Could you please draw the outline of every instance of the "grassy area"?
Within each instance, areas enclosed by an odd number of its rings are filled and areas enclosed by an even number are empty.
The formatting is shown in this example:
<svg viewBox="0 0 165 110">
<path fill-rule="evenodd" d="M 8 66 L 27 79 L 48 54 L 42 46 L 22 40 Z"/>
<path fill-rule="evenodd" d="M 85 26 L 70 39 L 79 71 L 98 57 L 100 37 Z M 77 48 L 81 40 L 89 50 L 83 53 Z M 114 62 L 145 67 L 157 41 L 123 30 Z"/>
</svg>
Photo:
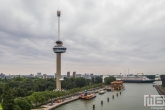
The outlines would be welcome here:
<svg viewBox="0 0 165 110">
<path fill-rule="evenodd" d="M 46 107 L 34 107 L 34 109 L 39 109 L 44 108 Z"/>
<path fill-rule="evenodd" d="M 165 91 L 165 87 L 162 87 L 164 91 Z"/>
<path fill-rule="evenodd" d="M 0 110 L 2 110 L 2 104 L 0 102 Z"/>
<path fill-rule="evenodd" d="M 44 110 L 45 107 L 35 107 L 32 109 Z"/>
</svg>

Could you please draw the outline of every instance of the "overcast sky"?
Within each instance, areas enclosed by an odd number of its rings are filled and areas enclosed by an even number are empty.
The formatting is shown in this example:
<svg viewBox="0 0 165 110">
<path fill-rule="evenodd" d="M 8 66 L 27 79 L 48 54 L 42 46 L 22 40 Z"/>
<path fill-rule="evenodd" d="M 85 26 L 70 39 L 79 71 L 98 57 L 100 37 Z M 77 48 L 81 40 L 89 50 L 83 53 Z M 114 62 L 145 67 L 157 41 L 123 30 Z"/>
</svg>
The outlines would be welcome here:
<svg viewBox="0 0 165 110">
<path fill-rule="evenodd" d="M 145 74 L 165 74 L 165 0 L 1 0 L 0 3 L 0 73 L 9 74 L 35 74 L 40 71 L 43 74 L 52 74 L 56 72 L 56 55 L 52 49 L 58 37 L 58 19 L 56 13 L 59 8 L 61 11 L 61 39 L 64 45 L 67 49 L 66 53 L 62 53 L 62 74 L 66 74 L 67 70 L 71 72 L 75 71 L 82 74 L 86 73 L 103 74 L 111 74 L 128 73 L 128 68 L 130 73 L 136 74 L 141 72 Z"/>
</svg>

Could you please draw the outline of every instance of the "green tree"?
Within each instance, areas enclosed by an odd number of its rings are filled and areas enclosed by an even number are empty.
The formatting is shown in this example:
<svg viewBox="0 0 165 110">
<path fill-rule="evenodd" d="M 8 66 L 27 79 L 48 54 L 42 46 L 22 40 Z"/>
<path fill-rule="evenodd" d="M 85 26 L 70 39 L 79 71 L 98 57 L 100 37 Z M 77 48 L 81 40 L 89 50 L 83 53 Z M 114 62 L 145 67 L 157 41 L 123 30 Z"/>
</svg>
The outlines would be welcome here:
<svg viewBox="0 0 165 110">
<path fill-rule="evenodd" d="M 95 76 L 94 79 L 91 79 L 95 81 L 93 82 L 96 84 L 102 83 L 102 77 L 100 76 Z"/>
<path fill-rule="evenodd" d="M 14 78 L 11 80 L 18 81 L 23 81 L 25 79 L 19 76 Z"/>
<path fill-rule="evenodd" d="M 16 98 L 14 101 L 16 105 L 17 105 L 23 110 L 31 110 L 31 106 L 32 107 L 30 103 L 24 98 Z"/>
<path fill-rule="evenodd" d="M 68 90 L 69 89 L 71 89 L 75 87 L 75 79 L 77 79 L 72 77 L 70 78 L 65 79 L 67 80 L 62 81 L 62 88 L 64 88 Z"/>
<path fill-rule="evenodd" d="M 34 100 L 37 107 L 39 100 L 40 102 L 40 94 L 37 92 L 35 92 L 31 95 L 33 96 L 35 100 Z"/>
<path fill-rule="evenodd" d="M 3 100 L 2 104 L 3 110 L 13 110 L 14 108 L 14 100 L 12 92 L 10 89 L 9 85 L 7 84 L 5 84 L 4 87 L 3 94 L 2 98 Z"/>
<path fill-rule="evenodd" d="M 30 103 L 34 103 L 37 104 L 37 102 L 35 98 L 31 95 L 26 98 L 28 98 L 28 102 Z"/>
<path fill-rule="evenodd" d="M 4 84 L 0 82 L 0 97 L 3 93 L 3 86 Z"/>
<path fill-rule="evenodd" d="M 85 78 L 79 77 L 81 78 L 75 78 L 75 86 L 78 87 L 82 87 L 86 85 L 86 81 Z"/>
<path fill-rule="evenodd" d="M 117 80 L 116 79 L 116 78 L 112 76 L 111 76 L 104 78 L 104 80 L 107 86 L 108 85 L 112 82 Z"/>
<path fill-rule="evenodd" d="M 14 105 L 14 109 L 12 110 L 22 110 L 18 105 Z"/>
<path fill-rule="evenodd" d="M 38 93 L 39 89 L 38 85 L 34 85 L 33 88 L 36 93 L 37 91 Z"/>
<path fill-rule="evenodd" d="M 92 77 L 92 83 L 94 83 L 95 79 L 96 78 Z"/>
</svg>

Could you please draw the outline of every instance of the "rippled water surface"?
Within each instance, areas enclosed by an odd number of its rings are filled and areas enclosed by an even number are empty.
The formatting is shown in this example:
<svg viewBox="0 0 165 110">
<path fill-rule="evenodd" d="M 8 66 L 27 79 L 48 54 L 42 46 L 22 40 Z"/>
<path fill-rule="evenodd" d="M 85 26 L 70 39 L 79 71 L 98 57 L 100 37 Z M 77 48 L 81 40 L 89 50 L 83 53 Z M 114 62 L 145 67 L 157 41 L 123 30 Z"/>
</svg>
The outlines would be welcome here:
<svg viewBox="0 0 165 110">
<path fill-rule="evenodd" d="M 120 93 L 116 91 L 114 92 L 106 92 L 105 94 L 101 95 L 97 94 L 96 98 L 94 98 L 90 100 L 81 100 L 81 99 L 61 106 L 53 110 L 93 110 L 93 102 L 95 105 L 95 110 L 151 110 L 151 107 L 144 107 L 144 95 L 152 94 L 153 95 L 158 95 L 158 93 L 154 87 L 152 86 L 155 84 L 159 84 L 160 86 L 161 82 L 159 80 L 158 82 L 145 84 L 129 83 L 124 83 L 126 90 L 122 91 L 122 94 L 117 97 L 116 94 L 116 93 Z M 115 98 L 113 100 L 112 97 L 113 93 L 115 96 Z M 101 105 L 101 100 L 103 100 L 103 105 Z M 109 98 L 109 103 L 107 100 L 108 96 Z"/>
</svg>

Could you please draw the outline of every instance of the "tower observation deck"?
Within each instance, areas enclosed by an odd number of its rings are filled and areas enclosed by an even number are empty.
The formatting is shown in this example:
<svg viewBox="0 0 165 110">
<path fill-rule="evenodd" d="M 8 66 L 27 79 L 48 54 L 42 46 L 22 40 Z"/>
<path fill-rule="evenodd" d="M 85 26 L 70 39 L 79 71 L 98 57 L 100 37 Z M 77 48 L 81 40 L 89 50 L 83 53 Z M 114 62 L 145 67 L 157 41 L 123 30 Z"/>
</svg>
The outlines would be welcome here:
<svg viewBox="0 0 165 110">
<path fill-rule="evenodd" d="M 56 53 L 56 90 L 61 90 L 61 79 L 60 81 L 61 77 L 61 53 L 65 53 L 67 48 L 63 46 L 62 47 L 63 43 L 64 42 L 60 41 L 60 21 L 61 11 L 57 10 L 58 24 L 58 41 L 55 42 L 56 44 L 53 48 L 54 53 Z"/>
</svg>

